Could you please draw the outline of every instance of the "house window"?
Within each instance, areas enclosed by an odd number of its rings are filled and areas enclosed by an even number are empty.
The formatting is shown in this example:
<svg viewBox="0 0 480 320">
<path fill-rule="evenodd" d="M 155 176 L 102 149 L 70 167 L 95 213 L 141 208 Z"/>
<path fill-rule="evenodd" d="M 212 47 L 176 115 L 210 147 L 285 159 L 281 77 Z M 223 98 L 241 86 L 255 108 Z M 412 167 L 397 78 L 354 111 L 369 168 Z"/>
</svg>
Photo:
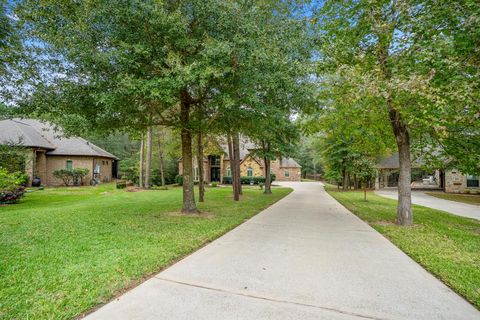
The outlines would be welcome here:
<svg viewBox="0 0 480 320">
<path fill-rule="evenodd" d="M 229 165 L 226 170 L 226 176 L 231 177 L 232 176 L 231 171 L 231 169 Z"/>
<path fill-rule="evenodd" d="M 467 175 L 467 187 L 476 187 L 476 188 L 480 187 L 480 185 L 479 176 L 469 175 Z"/>
<path fill-rule="evenodd" d="M 73 171 L 73 164 L 72 160 L 67 160 L 66 163 L 66 169 L 71 171 L 72 169 Z"/>
<path fill-rule="evenodd" d="M 290 175 L 289 170 L 285 170 L 284 172 L 284 176 L 287 177 L 291 176 Z"/>
<path fill-rule="evenodd" d="M 247 175 L 248 177 L 252 177 L 253 175 L 253 171 L 252 167 L 248 167 L 247 170 Z"/>
</svg>

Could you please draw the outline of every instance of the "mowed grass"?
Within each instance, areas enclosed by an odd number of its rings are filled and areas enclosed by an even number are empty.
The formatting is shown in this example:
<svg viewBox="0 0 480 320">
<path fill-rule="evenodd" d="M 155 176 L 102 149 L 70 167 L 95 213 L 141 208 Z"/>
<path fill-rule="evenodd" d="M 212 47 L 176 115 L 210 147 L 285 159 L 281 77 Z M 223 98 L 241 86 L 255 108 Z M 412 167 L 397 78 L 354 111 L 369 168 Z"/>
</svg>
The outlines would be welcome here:
<svg viewBox="0 0 480 320">
<path fill-rule="evenodd" d="M 439 198 L 447 200 L 461 202 L 480 206 L 480 194 L 453 194 L 441 192 L 426 192 L 426 194 Z"/>
<path fill-rule="evenodd" d="M 55 319 L 72 318 L 110 299 L 124 289 L 136 283 L 226 232 L 288 194 L 292 190 L 287 188 L 275 188 L 272 195 L 265 195 L 257 188 L 245 188 L 240 202 L 233 202 L 230 188 L 207 188 L 206 202 L 198 207 L 206 214 L 202 216 L 182 216 L 177 213 L 181 205 L 181 188 L 158 191 L 128 192 L 114 189 L 112 184 L 93 187 L 47 189 L 27 194 L 19 204 L 0 207 L 0 319 Z"/>
<path fill-rule="evenodd" d="M 480 309 L 480 221 L 456 216 L 440 211 L 420 206 L 414 206 L 414 226 L 408 227 L 395 226 L 396 208 L 397 201 L 380 197 L 369 191 L 367 197 L 367 203 L 363 199 L 363 192 L 349 191 L 345 192 L 339 191 L 335 187 L 327 186 L 326 191 L 352 212 L 368 223 L 425 268 Z"/>
</svg>

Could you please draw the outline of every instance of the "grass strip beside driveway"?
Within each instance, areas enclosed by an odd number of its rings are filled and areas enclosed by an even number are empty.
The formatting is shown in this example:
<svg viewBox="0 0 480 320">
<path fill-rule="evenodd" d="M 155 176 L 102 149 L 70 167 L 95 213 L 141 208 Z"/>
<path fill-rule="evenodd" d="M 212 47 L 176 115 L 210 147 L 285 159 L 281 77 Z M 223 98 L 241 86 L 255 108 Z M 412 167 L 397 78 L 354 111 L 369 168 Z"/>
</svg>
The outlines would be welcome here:
<svg viewBox="0 0 480 320">
<path fill-rule="evenodd" d="M 0 319 L 62 319 L 75 317 L 99 304 L 104 303 L 123 290 L 144 278 L 159 271 L 166 266 L 233 228 L 291 192 L 289 188 L 275 188 L 272 195 L 265 195 L 257 188 L 245 188 L 240 202 L 233 202 L 231 188 L 208 188 L 206 195 L 206 202 L 198 205 L 205 214 L 198 216 L 184 216 L 177 213 L 181 205 L 182 188 L 171 188 L 167 190 L 130 192 L 115 189 L 113 184 L 91 187 L 52 188 L 27 194 L 19 204 L 0 207 Z"/>
<path fill-rule="evenodd" d="M 363 191 L 339 191 L 336 187 L 326 186 L 327 192 L 348 209 L 369 224 L 426 269 L 480 309 L 480 221 L 457 216 L 441 211 L 415 205 L 413 211 L 414 225 L 410 227 L 402 227 L 395 225 L 396 209 L 397 201 L 377 196 L 372 192 L 368 192 L 367 201 L 363 201 Z"/>
<path fill-rule="evenodd" d="M 453 194 L 441 192 L 426 192 L 426 194 L 435 197 L 447 200 L 465 203 L 480 206 L 480 194 Z"/>
</svg>

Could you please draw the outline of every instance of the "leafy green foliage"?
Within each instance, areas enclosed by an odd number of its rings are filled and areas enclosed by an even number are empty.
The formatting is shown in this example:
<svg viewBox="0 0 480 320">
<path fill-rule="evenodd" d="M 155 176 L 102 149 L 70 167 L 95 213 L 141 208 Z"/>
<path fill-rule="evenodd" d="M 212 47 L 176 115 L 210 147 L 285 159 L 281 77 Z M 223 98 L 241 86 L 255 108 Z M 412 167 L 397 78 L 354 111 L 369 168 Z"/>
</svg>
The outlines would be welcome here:
<svg viewBox="0 0 480 320">
<path fill-rule="evenodd" d="M 76 185 L 83 185 L 84 183 L 84 179 L 89 173 L 89 169 L 85 168 L 74 168 L 72 171 L 73 183 Z"/>
<path fill-rule="evenodd" d="M 177 175 L 175 178 L 175 183 L 180 186 L 184 185 L 183 184 L 183 176 L 181 175 Z"/>
<path fill-rule="evenodd" d="M 326 1 L 322 5 L 315 24 L 320 45 L 318 63 L 319 81 L 322 88 L 319 97 L 326 107 L 321 112 L 338 112 L 337 123 L 356 135 L 361 123 L 371 133 L 377 132 L 375 140 L 391 141 L 392 133 L 387 128 L 390 122 L 389 112 L 396 109 L 408 127 L 413 146 L 412 151 L 437 167 L 454 166 L 465 172 L 479 172 L 480 136 L 480 107 L 478 103 L 480 91 L 480 66 L 478 62 L 478 32 L 477 28 L 480 5 L 477 1 L 448 2 L 424 0 L 416 1 L 379 1 L 357 0 L 349 2 Z"/>
<path fill-rule="evenodd" d="M 252 177 L 242 176 L 240 180 L 241 184 L 250 185 L 253 181 L 253 184 L 257 185 L 261 184 L 264 185 L 265 183 L 266 178 L 263 176 L 254 176 Z M 227 177 L 223 177 L 223 179 L 222 183 L 225 184 L 231 184 L 232 182 L 232 177 L 226 176 Z M 272 173 L 271 176 L 271 182 L 275 181 L 276 177 L 276 175 Z"/>
<path fill-rule="evenodd" d="M 24 172 L 26 167 L 27 161 L 26 152 L 27 150 L 18 143 L 7 143 L 5 144 L 0 144 L 0 167 L 7 169 L 10 172 L 15 172 L 19 171 Z"/>
<path fill-rule="evenodd" d="M 83 185 L 84 181 L 83 180 L 89 173 L 89 169 L 85 168 L 76 168 L 72 170 L 66 169 L 57 169 L 52 172 L 53 176 L 58 179 L 62 180 L 65 186 L 68 186 L 73 183 L 73 184 L 78 185 Z"/>
<path fill-rule="evenodd" d="M 28 180 L 28 178 L 24 173 L 20 172 L 11 173 L 6 169 L 0 167 L 0 204 L 9 204 L 13 203 L 18 202 L 25 192 L 25 185 Z"/>
<path fill-rule="evenodd" d="M 125 189 L 127 186 L 127 182 L 124 180 L 117 180 L 115 184 L 117 190 L 118 189 Z"/>
</svg>

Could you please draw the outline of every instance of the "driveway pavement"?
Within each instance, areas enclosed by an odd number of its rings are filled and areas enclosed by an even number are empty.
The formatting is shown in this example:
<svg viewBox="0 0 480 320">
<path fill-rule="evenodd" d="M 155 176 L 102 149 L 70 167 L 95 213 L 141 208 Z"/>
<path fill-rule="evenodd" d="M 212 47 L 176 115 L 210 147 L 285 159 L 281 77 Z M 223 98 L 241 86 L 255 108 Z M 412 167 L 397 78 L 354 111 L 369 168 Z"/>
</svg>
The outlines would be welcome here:
<svg viewBox="0 0 480 320">
<path fill-rule="evenodd" d="M 412 203 L 423 206 L 431 208 L 448 212 L 455 215 L 476 219 L 480 220 L 480 206 L 442 199 L 435 197 L 429 195 L 422 191 L 412 191 Z M 375 191 L 378 195 L 397 200 L 398 198 L 398 193 L 397 189 L 384 189 Z"/>
<path fill-rule="evenodd" d="M 427 272 L 378 233 L 339 204 L 324 191 L 320 183 L 283 183 L 296 189 L 290 195 L 228 233 L 89 315 L 88 319 L 311 319 L 345 320 L 354 319 L 480 319 L 480 312 Z"/>
</svg>

